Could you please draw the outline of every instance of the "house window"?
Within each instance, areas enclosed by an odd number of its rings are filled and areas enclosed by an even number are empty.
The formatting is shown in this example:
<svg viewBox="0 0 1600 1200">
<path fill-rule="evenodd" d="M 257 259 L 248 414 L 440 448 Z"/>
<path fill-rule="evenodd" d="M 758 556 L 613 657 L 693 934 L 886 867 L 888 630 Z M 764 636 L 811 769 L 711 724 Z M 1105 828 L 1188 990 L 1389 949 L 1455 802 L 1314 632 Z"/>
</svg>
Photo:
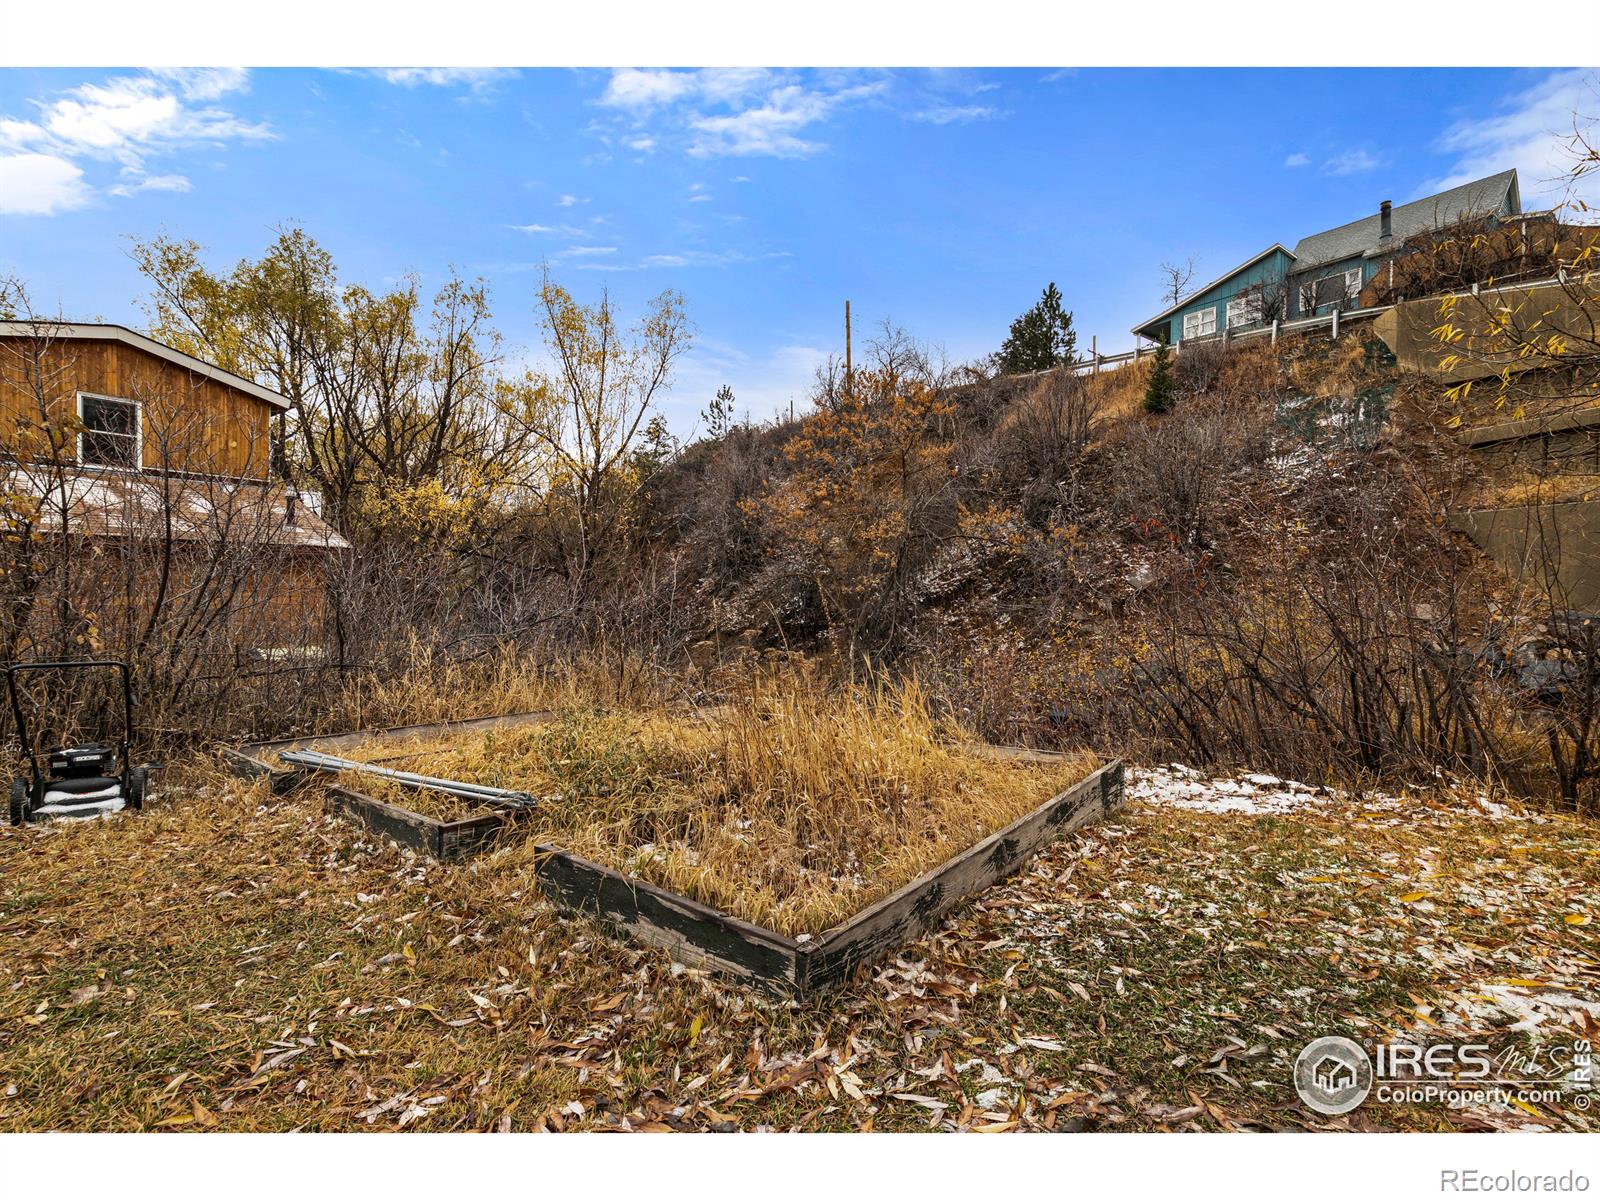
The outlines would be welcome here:
<svg viewBox="0 0 1600 1200">
<path fill-rule="evenodd" d="M 1320 308 L 1337 306 L 1341 309 L 1357 305 L 1363 282 L 1361 267 L 1357 267 L 1346 271 L 1326 276 L 1303 284 L 1300 291 L 1300 306 L 1303 313 L 1310 315 Z"/>
<path fill-rule="evenodd" d="M 1216 334 L 1217 316 L 1215 305 L 1208 308 L 1185 314 L 1183 320 L 1183 338 L 1188 339 Z"/>
<path fill-rule="evenodd" d="M 136 469 L 140 466 L 140 417 L 138 404 L 127 399 L 79 393 L 79 416 L 84 428 L 79 435 L 79 461 L 85 464 L 97 466 Z"/>
<path fill-rule="evenodd" d="M 1234 329 L 1259 324 L 1263 318 L 1263 300 L 1260 292 L 1252 290 L 1228 301 L 1226 312 L 1227 329 Z"/>
</svg>

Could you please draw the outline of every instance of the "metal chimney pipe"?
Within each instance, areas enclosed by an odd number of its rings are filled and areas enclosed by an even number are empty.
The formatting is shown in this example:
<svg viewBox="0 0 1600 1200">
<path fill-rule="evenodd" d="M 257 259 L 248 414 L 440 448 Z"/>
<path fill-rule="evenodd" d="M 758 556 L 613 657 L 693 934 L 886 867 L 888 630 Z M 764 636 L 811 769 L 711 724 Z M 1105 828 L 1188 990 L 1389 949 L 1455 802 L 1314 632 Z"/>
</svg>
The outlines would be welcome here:
<svg viewBox="0 0 1600 1200">
<path fill-rule="evenodd" d="M 1380 241 L 1388 242 L 1392 237 L 1392 203 L 1388 200 L 1383 200 L 1380 206 Z"/>
</svg>

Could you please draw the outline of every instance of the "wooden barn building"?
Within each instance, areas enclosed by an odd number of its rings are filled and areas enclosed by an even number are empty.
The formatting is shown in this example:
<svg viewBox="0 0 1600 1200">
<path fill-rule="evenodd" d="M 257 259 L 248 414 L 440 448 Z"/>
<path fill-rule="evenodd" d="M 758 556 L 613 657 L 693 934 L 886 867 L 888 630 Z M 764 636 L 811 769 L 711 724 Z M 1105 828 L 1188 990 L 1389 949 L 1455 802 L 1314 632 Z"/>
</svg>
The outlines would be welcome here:
<svg viewBox="0 0 1600 1200">
<path fill-rule="evenodd" d="M 283 480 L 274 432 L 289 402 L 269 389 L 119 325 L 0 320 L 0 524 L 4 528 L 5 610 L 0 628 L 0 657 L 78 649 L 124 653 L 167 636 L 236 660 L 316 657 L 325 643 L 329 576 L 350 545 L 317 514 L 315 498 L 299 495 Z"/>
</svg>

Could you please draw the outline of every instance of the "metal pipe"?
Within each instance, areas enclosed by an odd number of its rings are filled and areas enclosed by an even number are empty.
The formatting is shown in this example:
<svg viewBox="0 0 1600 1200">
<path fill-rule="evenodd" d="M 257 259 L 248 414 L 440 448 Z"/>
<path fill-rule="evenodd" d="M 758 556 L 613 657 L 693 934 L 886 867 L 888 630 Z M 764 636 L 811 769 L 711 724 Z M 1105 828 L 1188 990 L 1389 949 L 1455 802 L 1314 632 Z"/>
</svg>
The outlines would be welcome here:
<svg viewBox="0 0 1600 1200">
<path fill-rule="evenodd" d="M 370 774 L 391 779 L 406 786 L 431 788 L 466 799 L 497 804 L 517 809 L 533 807 L 538 801 L 530 793 L 400 771 L 376 765 L 338 757 L 311 750 L 286 750 L 279 753 L 280 760 L 290 765 L 331 772 L 347 771 Z"/>
</svg>

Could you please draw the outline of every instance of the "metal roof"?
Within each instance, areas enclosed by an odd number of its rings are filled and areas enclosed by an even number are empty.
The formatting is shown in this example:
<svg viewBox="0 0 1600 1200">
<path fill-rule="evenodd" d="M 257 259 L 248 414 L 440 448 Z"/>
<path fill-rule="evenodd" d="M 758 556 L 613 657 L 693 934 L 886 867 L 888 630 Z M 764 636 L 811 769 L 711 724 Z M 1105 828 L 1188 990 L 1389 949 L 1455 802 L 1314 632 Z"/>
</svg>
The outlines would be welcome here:
<svg viewBox="0 0 1600 1200">
<path fill-rule="evenodd" d="M 1516 169 L 1512 169 L 1395 207 L 1391 213 L 1392 245 L 1397 246 L 1408 237 L 1445 226 L 1466 217 L 1486 214 L 1499 208 L 1510 193 L 1512 212 L 1521 209 Z M 1294 256 L 1300 269 L 1372 253 L 1380 248 L 1381 216 L 1375 211 L 1369 215 L 1344 225 L 1303 238 L 1295 245 Z"/>
<path fill-rule="evenodd" d="M 263 401 L 280 410 L 287 410 L 291 405 L 283 396 L 250 380 L 119 325 L 104 323 L 63 322 L 47 320 L 0 321 L 0 336 L 52 339 L 106 340 L 120 342 L 165 360 Z"/>
<path fill-rule="evenodd" d="M 302 498 L 291 507 L 289 489 L 281 483 L 198 477 L 180 478 L 143 472 L 69 468 L 59 471 L 22 465 L 0 475 L 0 483 L 13 497 L 32 500 L 30 516 L 47 535 L 66 530 L 90 537 L 116 537 L 344 551 L 351 545 Z"/>
</svg>

